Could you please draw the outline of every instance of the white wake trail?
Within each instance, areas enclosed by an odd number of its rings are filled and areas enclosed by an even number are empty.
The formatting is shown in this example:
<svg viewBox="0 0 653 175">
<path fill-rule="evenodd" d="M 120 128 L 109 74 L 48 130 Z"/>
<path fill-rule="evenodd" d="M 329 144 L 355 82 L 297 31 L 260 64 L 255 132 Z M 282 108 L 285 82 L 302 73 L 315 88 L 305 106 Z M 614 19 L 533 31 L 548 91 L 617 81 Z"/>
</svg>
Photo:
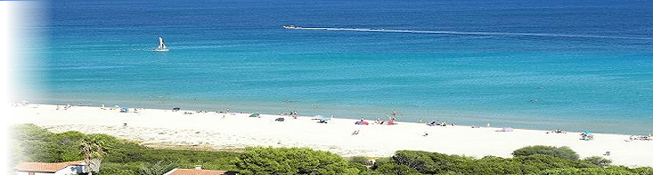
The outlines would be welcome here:
<svg viewBox="0 0 653 175">
<path fill-rule="evenodd" d="M 358 28 L 331 28 L 325 27 L 321 28 L 317 27 L 290 27 L 285 29 L 304 30 L 317 30 L 340 31 L 347 31 L 370 32 L 377 32 L 400 33 L 410 33 L 433 34 L 441 34 L 464 35 L 474 35 L 497 36 L 525 36 L 548 37 L 557 37 L 580 38 L 592 38 L 615 39 L 622 39 L 645 40 L 653 40 L 653 38 L 643 37 L 636 37 L 614 36 L 588 35 L 557 34 L 547 33 L 517 33 L 495 32 L 472 32 L 450 31 L 439 31 L 417 30 L 407 30 L 385 29 L 380 29 Z"/>
</svg>

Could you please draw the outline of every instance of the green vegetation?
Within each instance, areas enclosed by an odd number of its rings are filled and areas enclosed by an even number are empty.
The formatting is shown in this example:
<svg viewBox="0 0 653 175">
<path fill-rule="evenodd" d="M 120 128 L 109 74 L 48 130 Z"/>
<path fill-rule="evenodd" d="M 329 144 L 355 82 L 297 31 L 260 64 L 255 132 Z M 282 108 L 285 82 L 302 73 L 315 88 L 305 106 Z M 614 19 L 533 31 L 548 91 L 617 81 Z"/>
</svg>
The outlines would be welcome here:
<svg viewBox="0 0 653 175">
<path fill-rule="evenodd" d="M 434 153 L 419 151 L 397 151 L 393 157 L 392 162 L 387 164 L 393 164 L 402 165 L 423 174 L 513 174 L 524 174 L 537 173 L 544 170 L 558 168 L 595 168 L 595 165 L 576 160 L 568 160 L 546 155 L 534 155 L 511 158 L 504 158 L 489 156 L 479 159 L 472 158 L 453 155 L 447 155 L 439 153 Z M 394 166 L 391 172 L 397 172 L 398 169 L 405 169 L 404 167 Z M 388 173 L 386 170 L 387 166 L 380 166 L 384 173 Z"/>
<path fill-rule="evenodd" d="M 354 157 L 347 159 L 328 152 L 312 150 L 308 148 L 284 148 L 254 147 L 248 148 L 243 152 L 181 150 L 148 148 L 131 141 L 122 140 L 103 134 L 93 134 L 87 135 L 77 132 L 52 133 L 33 125 L 20 125 L 13 128 L 13 136 L 10 147 L 13 154 L 11 160 L 12 166 L 22 161 L 53 162 L 71 161 L 98 158 L 102 158 L 102 165 L 99 172 L 93 174 L 110 175 L 162 174 L 174 168 L 192 168 L 196 165 L 201 165 L 205 169 L 236 171 L 242 174 L 327 174 L 398 175 L 447 174 L 526 174 L 530 175 L 605 174 L 630 174 L 653 175 L 653 167 L 632 168 L 621 166 L 610 166 L 611 161 L 601 157 L 590 157 L 580 160 L 574 151 L 565 147 L 531 146 L 515 150 L 513 159 L 489 156 L 478 159 L 470 157 L 420 151 L 398 150 L 393 157 L 377 158 L 373 166 L 368 166 L 368 157 Z"/>
<path fill-rule="evenodd" d="M 566 168 L 562 169 L 552 169 L 543 171 L 537 174 L 542 175 L 637 175 L 636 173 L 625 170 L 617 169 L 595 168 L 584 168 L 580 169 L 574 168 Z"/>
<path fill-rule="evenodd" d="M 139 174 L 144 175 L 159 175 L 164 174 L 169 171 L 177 167 L 178 166 L 174 163 L 170 162 L 167 163 L 163 161 L 160 161 L 155 164 L 151 165 L 145 165 L 140 168 Z"/>
<path fill-rule="evenodd" d="M 597 156 L 591 156 L 593 157 L 588 157 L 584 159 L 582 159 L 586 162 L 588 162 L 596 165 L 600 167 L 605 167 L 609 166 L 612 162 L 611 160 L 601 157 Z"/>
<path fill-rule="evenodd" d="M 228 152 L 184 150 L 160 149 L 155 149 L 142 146 L 135 142 L 117 139 L 111 136 L 103 134 L 95 134 L 85 135 L 81 133 L 73 131 L 55 134 L 34 125 L 29 124 L 12 127 L 13 137 L 10 143 L 12 151 L 10 166 L 12 167 L 20 162 L 26 161 L 43 162 L 58 162 L 84 160 L 84 153 L 82 153 L 83 141 L 90 143 L 101 143 L 103 148 L 103 153 L 92 153 L 87 156 L 92 157 L 103 156 L 102 165 L 98 174 L 103 175 L 133 175 L 140 174 L 144 171 L 144 167 L 150 168 L 156 166 L 162 166 L 167 163 L 173 163 L 180 168 L 194 168 L 195 165 L 202 165 L 204 169 L 237 170 L 235 163 L 242 153 Z"/>
<path fill-rule="evenodd" d="M 518 156 L 527 156 L 534 155 L 538 154 L 547 155 L 564 159 L 572 160 L 576 160 L 580 157 L 579 156 L 576 152 L 567 147 L 563 146 L 564 147 L 560 147 L 546 146 L 539 145 L 535 146 L 529 146 L 515 150 L 512 154 L 517 157 Z"/>
<path fill-rule="evenodd" d="M 236 164 L 241 171 L 242 174 L 284 174 L 288 175 L 303 174 L 358 174 L 359 170 L 349 164 L 344 158 L 329 152 L 312 150 L 308 148 L 272 148 L 255 147 L 249 148 L 239 157 L 239 160 Z"/>
</svg>

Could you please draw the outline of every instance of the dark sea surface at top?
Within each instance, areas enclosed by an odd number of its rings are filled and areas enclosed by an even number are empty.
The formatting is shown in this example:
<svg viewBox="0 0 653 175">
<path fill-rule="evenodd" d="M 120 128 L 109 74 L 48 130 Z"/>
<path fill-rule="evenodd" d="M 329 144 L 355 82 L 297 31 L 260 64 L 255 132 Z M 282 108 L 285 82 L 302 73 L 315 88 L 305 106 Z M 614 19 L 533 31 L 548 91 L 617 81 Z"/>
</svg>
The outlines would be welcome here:
<svg viewBox="0 0 653 175">
<path fill-rule="evenodd" d="M 41 57 L 34 61 L 33 87 L 20 90 L 25 94 L 41 94 L 27 97 L 30 102 L 61 104 L 67 103 L 168 109 L 174 107 L 185 109 L 214 111 L 225 110 L 279 114 L 295 110 L 306 116 L 318 115 L 350 118 L 385 119 L 396 109 L 399 121 L 442 121 L 466 125 L 483 125 L 489 121 L 493 126 L 551 130 L 555 129 L 630 134 L 653 133 L 653 1 L 643 0 L 610 1 L 520 0 L 467 1 L 447 0 L 442 1 L 424 0 L 395 1 L 375 0 L 323 0 L 311 1 L 289 0 L 252 0 L 190 1 L 101 0 L 97 1 L 63 0 L 46 3 L 48 22 L 45 28 L 47 44 L 34 49 Z M 163 36 L 170 52 L 152 52 L 158 44 L 157 36 Z M 284 30 L 283 25 L 333 29 L 329 30 Z"/>
</svg>

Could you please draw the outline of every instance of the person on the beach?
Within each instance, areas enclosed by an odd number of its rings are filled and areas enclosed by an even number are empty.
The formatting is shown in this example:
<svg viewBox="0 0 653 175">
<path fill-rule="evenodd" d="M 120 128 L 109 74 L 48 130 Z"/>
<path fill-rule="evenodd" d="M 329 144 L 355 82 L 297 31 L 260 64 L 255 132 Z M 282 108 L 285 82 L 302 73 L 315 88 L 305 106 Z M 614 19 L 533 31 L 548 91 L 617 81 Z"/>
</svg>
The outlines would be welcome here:
<svg viewBox="0 0 653 175">
<path fill-rule="evenodd" d="M 393 109 L 390 118 L 389 116 L 389 121 L 394 121 L 392 122 L 396 121 L 396 118 L 397 112 Z"/>
<path fill-rule="evenodd" d="M 486 127 L 489 128 L 490 127 L 490 123 L 488 123 L 490 122 L 486 123 Z"/>
</svg>

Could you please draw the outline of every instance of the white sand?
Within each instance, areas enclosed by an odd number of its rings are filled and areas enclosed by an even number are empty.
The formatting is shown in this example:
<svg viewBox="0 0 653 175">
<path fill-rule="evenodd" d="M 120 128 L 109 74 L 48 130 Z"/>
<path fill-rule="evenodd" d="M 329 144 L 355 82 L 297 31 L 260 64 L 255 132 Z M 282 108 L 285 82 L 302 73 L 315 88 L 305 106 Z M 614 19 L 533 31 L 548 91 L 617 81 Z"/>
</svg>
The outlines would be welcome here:
<svg viewBox="0 0 653 175">
<path fill-rule="evenodd" d="M 516 129 L 512 132 L 494 132 L 500 128 L 472 128 L 468 126 L 428 126 L 424 124 L 400 122 L 396 125 L 353 125 L 356 120 L 336 118 L 325 124 L 318 123 L 311 117 L 301 117 L 294 119 L 288 116 L 268 115 L 262 114 L 260 118 L 250 118 L 248 114 L 228 114 L 224 116 L 214 112 L 204 113 L 184 114 L 185 110 L 174 112 L 167 110 L 146 109 L 135 113 L 121 113 L 117 110 L 102 109 L 98 107 L 85 107 L 75 106 L 67 110 L 61 106 L 59 111 L 55 105 L 30 104 L 25 106 L 10 107 L 11 112 L 14 124 L 25 123 L 32 123 L 46 128 L 53 132 L 78 131 L 85 133 L 103 133 L 126 139 L 140 141 L 147 145 L 207 146 L 218 149 L 244 148 L 248 146 L 305 147 L 332 152 L 346 157 L 353 156 L 388 157 L 398 150 L 417 150 L 469 156 L 480 158 L 487 155 L 503 157 L 511 157 L 512 151 L 527 145 L 568 146 L 577 152 L 582 158 L 592 156 L 602 156 L 612 160 L 613 164 L 631 166 L 653 166 L 653 141 L 629 140 L 629 135 L 605 134 L 594 134 L 594 140 L 588 141 L 580 140 L 579 133 L 571 132 L 564 134 L 546 134 L 546 131 Z M 273 121 L 279 117 L 285 117 L 285 122 Z M 361 130 L 359 135 L 351 135 L 354 130 Z M 611 151 L 609 156 L 602 155 L 607 151 Z M 423 136 L 426 131 L 429 136 Z"/>
</svg>

